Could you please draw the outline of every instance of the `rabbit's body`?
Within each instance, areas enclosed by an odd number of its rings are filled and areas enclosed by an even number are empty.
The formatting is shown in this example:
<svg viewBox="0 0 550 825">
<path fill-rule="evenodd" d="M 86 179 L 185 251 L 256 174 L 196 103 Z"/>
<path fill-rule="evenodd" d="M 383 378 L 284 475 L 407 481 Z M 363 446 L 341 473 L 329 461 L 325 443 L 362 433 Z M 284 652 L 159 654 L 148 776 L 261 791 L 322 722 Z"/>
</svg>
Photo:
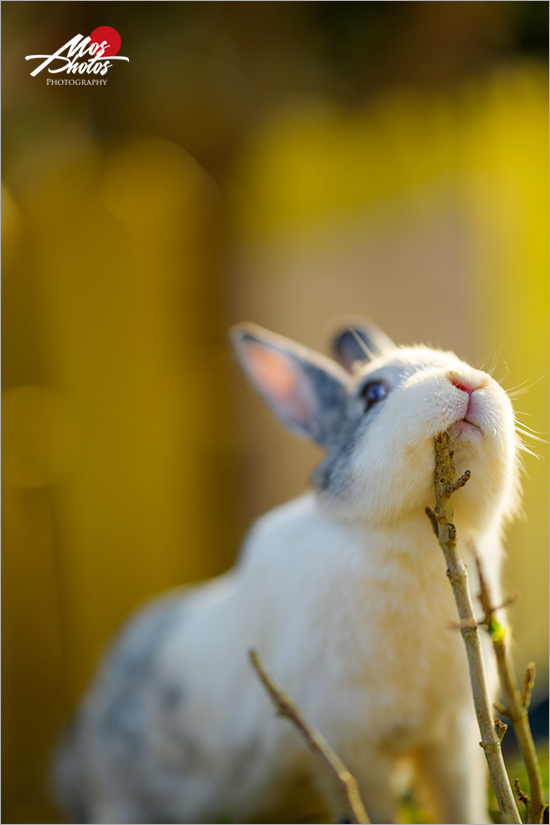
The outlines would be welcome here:
<svg viewBox="0 0 550 825">
<path fill-rule="evenodd" d="M 394 769 L 401 757 L 412 757 L 431 790 L 439 822 L 482 822 L 486 819 L 484 759 L 475 720 L 465 652 L 460 633 L 449 629 L 457 614 L 443 559 L 423 508 L 433 504 L 434 435 L 448 430 L 458 473 L 470 468 L 473 478 L 453 499 L 460 550 L 468 562 L 468 544 L 473 542 L 484 563 L 496 599 L 499 595 L 501 521 L 517 492 L 513 416 L 508 399 L 497 383 L 449 354 L 416 348 L 391 351 L 361 369 L 353 379 L 331 366 L 321 379 L 324 404 L 330 380 L 345 388 L 345 410 L 335 443 L 332 406 L 317 428 L 329 454 L 316 473 L 316 491 L 272 511 L 255 524 L 235 570 L 199 588 L 165 597 L 136 618 L 118 641 L 65 744 L 57 766 L 63 792 L 79 822 L 222 822 L 296 821 L 300 813 L 342 815 L 343 802 L 325 766 L 288 722 L 276 718 L 269 698 L 250 666 L 247 651 L 256 649 L 269 672 L 281 682 L 354 773 L 373 822 L 392 822 L 395 804 Z M 253 380 L 265 395 L 265 372 L 282 340 L 271 336 L 263 347 Z M 293 405 L 293 426 L 303 426 L 303 395 Z M 491 657 L 487 657 L 490 690 L 495 693 L 496 679 Z M 366 416 L 361 411 L 366 389 L 375 400 Z M 244 333 L 254 350 L 259 339 L 256 330 Z M 282 376 L 278 374 L 275 391 L 280 406 Z M 377 386 L 382 373 L 385 390 Z"/>
</svg>

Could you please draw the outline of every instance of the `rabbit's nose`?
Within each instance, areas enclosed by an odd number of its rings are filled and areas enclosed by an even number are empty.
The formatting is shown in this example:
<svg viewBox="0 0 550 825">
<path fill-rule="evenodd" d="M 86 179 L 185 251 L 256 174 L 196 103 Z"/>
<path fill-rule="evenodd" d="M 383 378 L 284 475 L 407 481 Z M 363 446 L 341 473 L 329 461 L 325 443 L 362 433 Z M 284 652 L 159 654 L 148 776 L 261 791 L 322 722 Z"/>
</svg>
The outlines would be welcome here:
<svg viewBox="0 0 550 825">
<path fill-rule="evenodd" d="M 487 385 L 486 376 L 480 372 L 473 373 L 467 376 L 451 370 L 448 372 L 447 377 L 451 384 L 470 395 L 476 390 L 481 389 Z"/>
</svg>

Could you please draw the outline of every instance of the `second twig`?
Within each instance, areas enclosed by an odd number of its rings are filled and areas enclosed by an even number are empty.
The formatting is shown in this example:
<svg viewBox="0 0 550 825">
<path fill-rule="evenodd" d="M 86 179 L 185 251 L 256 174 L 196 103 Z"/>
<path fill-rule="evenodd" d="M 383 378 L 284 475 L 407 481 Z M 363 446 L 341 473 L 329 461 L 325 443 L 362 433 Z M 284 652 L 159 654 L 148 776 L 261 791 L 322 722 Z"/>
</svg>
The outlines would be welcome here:
<svg viewBox="0 0 550 825">
<path fill-rule="evenodd" d="M 262 682 L 266 688 L 280 715 L 284 716 L 291 720 L 301 732 L 310 747 L 318 753 L 328 765 L 342 786 L 352 823 L 371 823 L 360 796 L 356 780 L 339 757 L 324 738 L 311 724 L 304 716 L 290 695 L 267 674 L 256 652 L 252 650 L 250 654 L 250 659 Z"/>
</svg>

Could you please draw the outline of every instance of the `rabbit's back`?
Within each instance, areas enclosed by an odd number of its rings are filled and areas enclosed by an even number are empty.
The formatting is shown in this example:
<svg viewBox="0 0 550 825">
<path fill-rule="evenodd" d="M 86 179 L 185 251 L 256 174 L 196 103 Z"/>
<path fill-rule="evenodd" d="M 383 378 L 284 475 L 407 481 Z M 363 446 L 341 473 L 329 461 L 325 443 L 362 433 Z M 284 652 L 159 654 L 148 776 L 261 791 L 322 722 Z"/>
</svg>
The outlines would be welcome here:
<svg viewBox="0 0 550 825">
<path fill-rule="evenodd" d="M 185 609 L 182 594 L 178 592 L 155 601 L 130 620 L 106 656 L 94 685 L 86 697 L 83 708 L 64 731 L 54 766 L 54 793 L 59 802 L 72 813 L 75 821 L 83 822 L 94 821 L 96 817 L 95 806 L 101 795 L 96 792 L 101 786 L 98 775 L 103 774 L 111 779 L 113 787 L 117 786 L 119 773 L 125 782 L 134 777 L 139 796 L 139 763 L 144 747 L 147 697 L 154 685 L 156 660 L 163 645 L 178 622 L 182 621 Z"/>
</svg>

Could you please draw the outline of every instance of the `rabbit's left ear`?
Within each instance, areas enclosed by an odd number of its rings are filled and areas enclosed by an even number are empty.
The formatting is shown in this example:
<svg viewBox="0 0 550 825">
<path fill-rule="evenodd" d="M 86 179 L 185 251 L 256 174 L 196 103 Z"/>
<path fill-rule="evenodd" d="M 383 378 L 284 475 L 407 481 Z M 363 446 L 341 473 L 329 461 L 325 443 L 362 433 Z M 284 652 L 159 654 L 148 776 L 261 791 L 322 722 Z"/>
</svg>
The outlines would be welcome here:
<svg viewBox="0 0 550 825">
<path fill-rule="evenodd" d="M 333 337 L 332 347 L 335 358 L 350 373 L 356 372 L 363 364 L 368 362 L 390 350 L 395 348 L 393 341 L 376 325 L 370 321 L 354 319 Z"/>
<path fill-rule="evenodd" d="M 290 430 L 300 436 L 311 439 L 326 448 L 330 447 L 339 431 L 346 414 L 346 404 L 350 379 L 340 367 L 329 359 L 291 341 L 254 325 L 246 324 L 234 327 L 230 334 L 239 364 L 252 385 L 283 424 Z"/>
</svg>

